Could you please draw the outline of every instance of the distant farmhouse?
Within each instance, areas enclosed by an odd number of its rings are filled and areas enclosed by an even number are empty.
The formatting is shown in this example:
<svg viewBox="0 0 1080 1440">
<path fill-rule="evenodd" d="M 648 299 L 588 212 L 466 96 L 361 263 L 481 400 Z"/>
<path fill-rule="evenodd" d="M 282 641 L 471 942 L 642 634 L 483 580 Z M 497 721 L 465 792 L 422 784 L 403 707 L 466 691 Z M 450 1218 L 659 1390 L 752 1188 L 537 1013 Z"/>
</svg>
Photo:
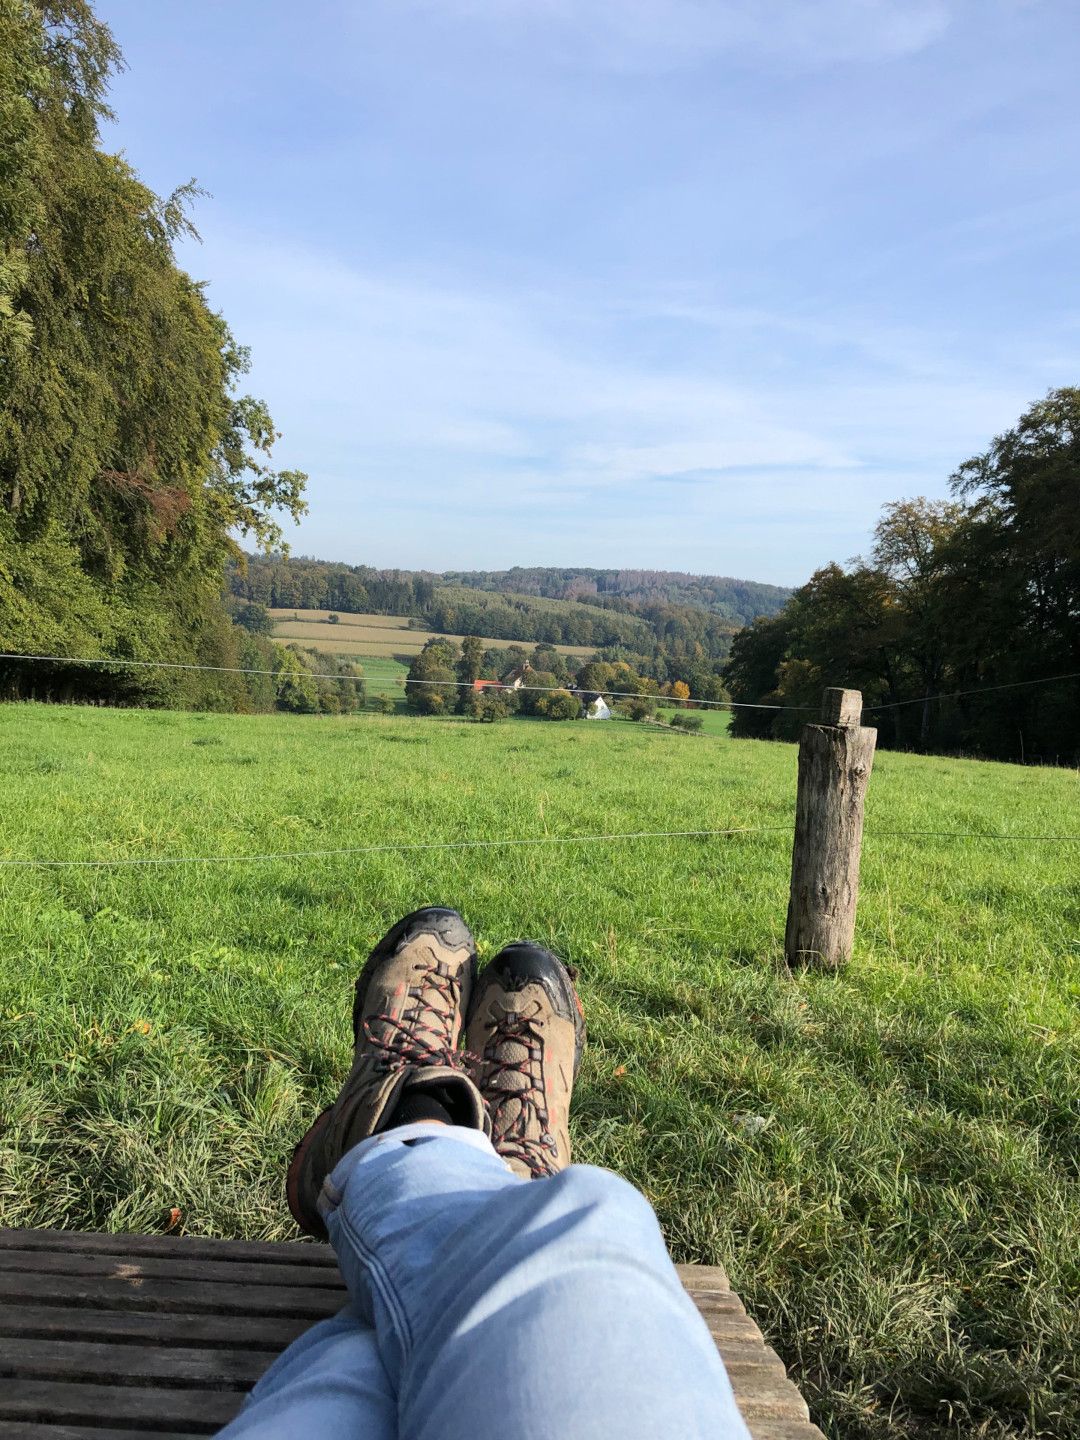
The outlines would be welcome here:
<svg viewBox="0 0 1080 1440">
<path fill-rule="evenodd" d="M 581 717 L 590 720 L 609 720 L 613 718 L 612 711 L 603 695 L 598 692 L 590 692 L 574 691 L 575 696 L 581 702 Z"/>
</svg>

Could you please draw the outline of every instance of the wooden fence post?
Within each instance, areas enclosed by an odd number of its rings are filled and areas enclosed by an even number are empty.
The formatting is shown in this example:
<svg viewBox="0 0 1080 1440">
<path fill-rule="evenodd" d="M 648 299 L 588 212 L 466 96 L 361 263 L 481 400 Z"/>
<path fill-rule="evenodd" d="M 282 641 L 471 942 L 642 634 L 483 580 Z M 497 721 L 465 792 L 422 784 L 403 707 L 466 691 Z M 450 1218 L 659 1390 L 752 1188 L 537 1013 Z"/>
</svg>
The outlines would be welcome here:
<svg viewBox="0 0 1080 1440">
<path fill-rule="evenodd" d="M 813 963 L 834 971 L 850 958 L 856 918 L 864 801 L 872 766 L 877 730 L 861 726 L 862 697 L 859 691 L 831 687 L 824 692 L 822 724 L 806 725 L 800 740 L 796 821 L 784 955 L 789 966 Z"/>
</svg>

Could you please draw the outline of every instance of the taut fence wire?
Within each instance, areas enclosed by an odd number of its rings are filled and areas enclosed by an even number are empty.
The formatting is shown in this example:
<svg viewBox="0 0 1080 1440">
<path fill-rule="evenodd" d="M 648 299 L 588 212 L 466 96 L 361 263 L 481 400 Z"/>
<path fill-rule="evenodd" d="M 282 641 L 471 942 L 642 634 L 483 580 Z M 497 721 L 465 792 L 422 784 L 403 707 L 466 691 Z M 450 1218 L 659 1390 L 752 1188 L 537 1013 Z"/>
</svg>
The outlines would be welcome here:
<svg viewBox="0 0 1080 1440">
<path fill-rule="evenodd" d="M 790 822 L 784 824 L 689 830 L 615 832 L 580 835 L 515 836 L 473 840 L 437 842 L 380 843 L 372 845 L 299 850 L 270 853 L 169 856 L 151 855 L 76 860 L 29 857 L 0 857 L 0 868 L 93 869 L 245 863 L 266 863 L 379 854 L 449 851 L 660 840 L 706 839 L 794 832 Z M 886 831 L 867 831 L 865 839 L 930 838 L 985 842 L 1032 843 L 1080 843 L 1080 834 L 1025 834 L 1007 835 L 984 832 L 934 831 L 930 830 Z"/>
<path fill-rule="evenodd" d="M 263 668 L 218 666 L 188 662 L 131 659 L 119 657 L 88 657 L 10 652 L 0 652 L 0 660 L 95 666 L 106 668 L 154 669 L 185 672 L 199 672 L 280 678 L 282 672 Z M 906 699 L 863 706 L 863 714 L 940 701 L 1080 679 L 1079 671 L 1033 679 L 946 691 Z M 675 699 L 679 705 L 726 710 L 757 710 L 777 712 L 817 713 L 819 707 L 706 699 L 698 697 L 672 697 L 604 688 L 603 694 L 622 699 L 650 698 L 661 701 Z M 476 682 L 447 679 L 416 679 L 401 677 L 400 686 L 429 686 L 472 689 Z M 366 681 L 364 675 L 352 676 L 334 672 L 305 671 L 288 677 L 293 680 Z M 551 693 L 567 689 L 567 685 L 539 686 L 522 684 L 506 688 L 517 692 Z"/>
<path fill-rule="evenodd" d="M 134 660 L 121 658 L 91 658 L 8 652 L 0 652 L 0 660 L 12 660 L 87 665 L 105 667 L 124 667 L 258 676 L 278 678 L 282 672 L 266 669 L 219 666 L 179 662 Z M 817 707 L 780 705 L 711 700 L 691 697 L 678 699 L 678 704 L 725 709 L 748 709 L 816 713 Z M 401 685 L 434 686 L 448 688 L 474 688 L 476 682 L 445 679 L 414 679 L 402 677 Z M 365 680 L 364 675 L 352 676 L 339 674 L 305 671 L 285 677 L 291 680 L 323 679 L 341 682 Z M 503 687 L 518 692 L 551 693 L 568 689 L 568 685 L 540 686 L 522 684 Z M 613 690 L 604 687 L 603 694 L 618 698 L 648 698 L 662 701 L 673 697 L 648 694 L 643 697 L 641 692 Z"/>
</svg>

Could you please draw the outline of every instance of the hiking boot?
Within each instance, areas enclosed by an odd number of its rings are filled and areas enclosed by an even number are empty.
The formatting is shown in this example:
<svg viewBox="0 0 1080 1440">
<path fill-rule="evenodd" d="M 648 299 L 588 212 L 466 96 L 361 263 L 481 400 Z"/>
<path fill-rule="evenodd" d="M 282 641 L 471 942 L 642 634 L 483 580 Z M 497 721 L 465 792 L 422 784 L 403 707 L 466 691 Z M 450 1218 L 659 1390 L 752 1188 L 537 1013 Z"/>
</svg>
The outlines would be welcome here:
<svg viewBox="0 0 1080 1440">
<path fill-rule="evenodd" d="M 451 909 L 431 907 L 415 911 L 400 921 L 376 945 L 356 981 L 353 1012 L 354 1062 L 335 1103 L 318 1117 L 295 1149 L 287 1176 L 287 1203 L 300 1228 L 319 1239 L 328 1237 L 316 1205 L 324 1181 L 344 1154 L 360 1141 L 387 1128 L 402 1101 L 422 1093 L 439 1101 L 454 1123 L 490 1133 L 490 1124 L 481 1096 L 465 1072 L 457 1045 L 478 969 L 474 940 L 461 916 Z"/>
<path fill-rule="evenodd" d="M 586 1041 L 584 1014 L 569 971 L 562 961 L 536 942 L 522 941 L 507 946 L 488 964 L 475 988 L 466 1026 L 466 1063 L 489 1109 L 494 1147 L 515 1173 L 524 1178 L 541 1178 L 562 1171 L 570 1162 L 568 1118 L 571 1095 Z"/>
</svg>

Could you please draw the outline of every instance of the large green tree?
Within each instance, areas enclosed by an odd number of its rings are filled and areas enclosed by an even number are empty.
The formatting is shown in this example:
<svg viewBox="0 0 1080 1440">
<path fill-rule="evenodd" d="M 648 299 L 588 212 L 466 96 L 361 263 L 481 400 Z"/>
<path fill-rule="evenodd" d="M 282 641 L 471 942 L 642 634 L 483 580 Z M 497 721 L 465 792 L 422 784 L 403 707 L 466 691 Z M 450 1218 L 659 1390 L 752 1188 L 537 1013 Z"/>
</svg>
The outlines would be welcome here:
<svg viewBox="0 0 1080 1440">
<path fill-rule="evenodd" d="M 457 646 L 444 638 L 432 637 L 413 660 L 408 673 L 405 688 L 407 705 L 421 714 L 445 714 L 454 710 L 458 696 L 455 669 L 460 659 Z"/>
<path fill-rule="evenodd" d="M 282 539 L 275 513 L 301 514 L 304 475 L 273 469 L 268 458 L 277 435 L 265 404 L 238 390 L 249 360 L 197 283 L 177 265 L 174 243 L 191 228 L 186 214 L 195 190 L 190 183 L 163 199 L 146 187 L 123 159 L 102 149 L 99 132 L 109 78 L 122 62 L 112 37 L 84 0 L 0 0 L 0 649 L 70 655 L 229 662 L 240 643 L 221 609 L 221 574 L 237 533 L 269 548 Z M 107 679 L 120 698 L 210 700 L 217 682 L 116 672 Z M 24 688 L 78 690 L 86 671 L 43 672 L 38 668 L 13 675 Z"/>
<path fill-rule="evenodd" d="M 954 501 L 901 501 L 885 507 L 869 557 L 850 566 L 826 565 L 800 588 L 779 615 L 737 635 L 726 673 L 734 698 L 744 703 L 815 708 L 827 684 L 860 687 L 884 744 L 976 752 L 1013 759 L 1073 760 L 1080 754 L 1080 489 L 1080 388 L 1062 388 L 1034 404 L 987 451 L 962 464 L 951 478 Z M 736 712 L 734 734 L 792 737 L 806 716 L 798 710 L 747 710 Z"/>
</svg>

